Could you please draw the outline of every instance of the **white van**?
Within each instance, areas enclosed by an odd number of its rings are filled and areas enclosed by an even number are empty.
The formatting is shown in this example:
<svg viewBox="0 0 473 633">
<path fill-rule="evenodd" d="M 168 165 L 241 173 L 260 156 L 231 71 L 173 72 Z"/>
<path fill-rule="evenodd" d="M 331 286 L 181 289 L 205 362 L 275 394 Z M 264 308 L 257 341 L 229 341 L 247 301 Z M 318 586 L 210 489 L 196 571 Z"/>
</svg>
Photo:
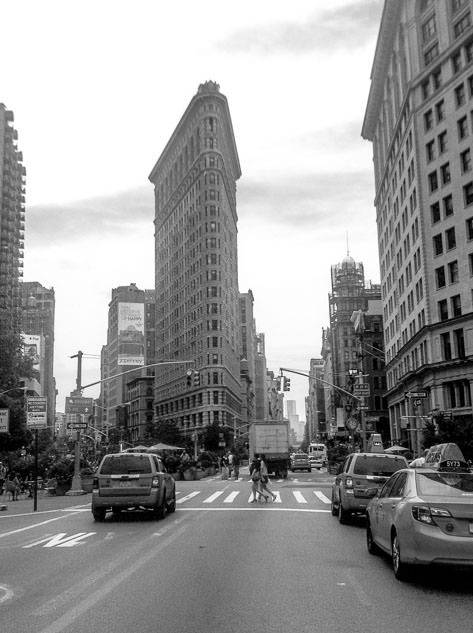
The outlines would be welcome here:
<svg viewBox="0 0 473 633">
<path fill-rule="evenodd" d="M 315 468 L 320 470 L 322 467 L 327 465 L 327 449 L 324 443 L 316 443 L 314 442 L 309 444 L 308 450 L 309 460 L 311 467 Z"/>
<path fill-rule="evenodd" d="M 368 440 L 367 451 L 368 452 L 382 453 L 384 450 L 381 435 L 376 433 L 372 433 Z"/>
</svg>

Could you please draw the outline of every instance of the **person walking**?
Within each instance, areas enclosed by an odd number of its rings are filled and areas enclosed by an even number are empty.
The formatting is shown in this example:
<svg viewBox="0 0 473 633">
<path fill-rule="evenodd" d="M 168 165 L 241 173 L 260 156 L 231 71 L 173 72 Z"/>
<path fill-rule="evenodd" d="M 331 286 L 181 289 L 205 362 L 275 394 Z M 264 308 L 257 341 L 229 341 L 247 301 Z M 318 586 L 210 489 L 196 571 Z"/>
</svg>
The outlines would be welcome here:
<svg viewBox="0 0 473 633">
<path fill-rule="evenodd" d="M 228 474 L 229 478 L 231 478 L 233 470 L 234 464 L 234 457 L 233 453 L 229 450 L 227 454 L 228 470 Z"/>
<path fill-rule="evenodd" d="M 252 488 L 253 498 L 250 503 L 255 503 L 263 496 L 260 489 L 261 475 L 260 469 L 261 467 L 259 456 L 255 454 L 249 468 L 250 475 L 250 479 L 252 484 Z M 259 497 L 256 496 L 259 495 Z"/>
<path fill-rule="evenodd" d="M 272 498 L 273 502 L 277 499 L 276 495 L 268 488 L 269 479 L 269 475 L 267 465 L 265 460 L 265 456 L 263 453 L 260 457 L 260 488 L 261 494 L 265 497 L 266 503 L 270 495 Z M 263 493 L 266 492 L 269 494 L 267 496 Z"/>
<path fill-rule="evenodd" d="M 227 480 L 228 478 L 228 460 L 227 455 L 223 454 L 221 458 L 220 464 L 221 470 L 221 476 L 222 480 Z"/>
<path fill-rule="evenodd" d="M 237 452 L 233 456 L 234 479 L 237 480 L 239 479 L 240 459 L 240 458 Z"/>
</svg>

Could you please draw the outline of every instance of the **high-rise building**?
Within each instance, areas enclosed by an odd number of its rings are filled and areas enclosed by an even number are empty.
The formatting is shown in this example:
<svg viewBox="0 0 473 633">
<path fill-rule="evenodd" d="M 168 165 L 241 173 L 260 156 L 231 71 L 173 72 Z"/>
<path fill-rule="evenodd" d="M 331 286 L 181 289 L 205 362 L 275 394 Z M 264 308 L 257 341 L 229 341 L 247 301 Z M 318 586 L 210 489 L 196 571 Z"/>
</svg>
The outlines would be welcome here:
<svg viewBox="0 0 473 633">
<path fill-rule="evenodd" d="M 324 368 L 324 362 L 322 358 L 312 358 L 310 361 L 309 395 L 306 399 L 306 416 L 308 431 L 308 440 L 314 441 L 326 438 L 327 429 L 326 431 L 325 391 L 327 386 L 324 382 L 323 374 Z"/>
<path fill-rule="evenodd" d="M 155 413 L 157 422 L 173 422 L 184 437 L 190 438 L 193 434 L 211 424 L 232 428 L 241 417 L 239 301 L 237 254 L 236 182 L 241 174 L 237 151 L 227 99 L 220 91 L 216 83 L 208 81 L 200 85 L 150 174 L 155 195 L 156 353 L 159 359 L 189 363 L 162 365 L 156 372 Z"/>
<path fill-rule="evenodd" d="M 371 76 L 371 86 L 361 135 L 372 142 L 376 192 L 375 197 L 383 307 L 385 352 L 387 364 L 387 395 L 392 437 L 398 440 L 406 440 L 414 451 L 419 451 L 423 424 L 429 415 L 446 411 L 460 425 L 471 418 L 473 371 L 473 174 L 471 157 L 473 132 L 473 29 L 471 0 L 387 0 L 384 5 Z"/>
<path fill-rule="evenodd" d="M 127 387 L 128 383 L 141 376 L 146 370 L 140 369 L 148 364 L 146 355 L 145 310 L 146 291 L 140 289 L 132 282 L 129 286 L 122 286 L 112 289 L 112 298 L 109 304 L 107 336 L 107 342 L 102 351 L 102 365 L 101 372 L 103 381 L 99 405 L 101 414 L 97 417 L 102 419 L 102 424 L 108 428 L 117 427 L 126 428 L 128 417 L 130 412 Z"/>
<path fill-rule="evenodd" d="M 241 338 L 240 355 L 241 353 L 241 389 L 242 409 L 241 422 L 246 432 L 248 429 L 248 425 L 255 421 L 256 375 L 256 328 L 253 309 L 254 299 L 251 288 L 245 293 L 239 293 L 239 311 Z"/>
<path fill-rule="evenodd" d="M 18 133 L 13 126 L 14 116 L 12 111 L 6 109 L 4 104 L 0 102 L 0 335 L 19 334 L 21 327 L 21 317 L 20 282 L 23 272 L 24 239 L 25 219 L 25 181 L 26 171 L 22 163 L 22 155 L 17 146 Z"/>
<path fill-rule="evenodd" d="M 55 293 L 54 288 L 46 288 L 37 282 L 24 282 L 20 285 L 21 297 L 21 325 L 24 341 L 25 351 L 29 350 L 33 361 L 33 369 L 40 385 L 40 395 L 47 397 L 47 419 L 48 427 L 54 428 L 56 409 L 56 385 L 54 375 L 54 331 L 55 309 Z"/>
<path fill-rule="evenodd" d="M 323 343 L 324 360 L 329 354 L 332 377 L 327 381 L 338 388 L 332 389 L 331 409 L 326 418 L 336 419 L 337 432 L 344 435 L 350 430 L 347 426 L 347 419 L 353 417 L 352 424 L 356 424 L 363 435 L 361 439 L 366 445 L 366 431 L 384 432 L 386 440 L 390 439 L 385 408 L 381 396 L 385 391 L 381 378 L 384 374 L 384 365 L 379 350 L 383 350 L 383 331 L 381 307 L 381 287 L 365 280 L 363 264 L 356 261 L 348 254 L 340 264 L 333 265 L 331 269 L 332 291 L 329 296 L 330 326 L 328 331 L 329 345 Z M 370 329 L 364 342 L 360 339 L 360 332 L 355 331 L 353 314 L 359 312 L 370 316 Z M 369 388 L 369 394 L 364 401 L 354 401 L 345 392 L 353 392 L 354 378 L 358 375 Z M 364 424 L 369 415 L 370 424 Z M 361 410 L 356 402 L 362 405 Z M 374 355 L 380 356 L 374 360 Z"/>
</svg>

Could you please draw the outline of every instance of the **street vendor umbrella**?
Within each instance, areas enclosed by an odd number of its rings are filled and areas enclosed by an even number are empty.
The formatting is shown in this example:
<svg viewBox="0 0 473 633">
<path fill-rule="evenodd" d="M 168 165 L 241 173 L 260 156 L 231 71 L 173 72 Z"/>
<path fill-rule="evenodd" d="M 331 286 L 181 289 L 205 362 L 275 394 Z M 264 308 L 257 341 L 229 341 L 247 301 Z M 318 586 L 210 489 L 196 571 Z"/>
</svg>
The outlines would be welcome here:
<svg viewBox="0 0 473 633">
<path fill-rule="evenodd" d="M 184 448 L 163 443 L 159 443 L 147 448 L 148 451 L 171 450 L 184 450 Z"/>
<path fill-rule="evenodd" d="M 397 453 L 408 452 L 409 450 L 408 448 L 398 445 L 394 445 L 384 450 L 385 453 Z"/>
</svg>

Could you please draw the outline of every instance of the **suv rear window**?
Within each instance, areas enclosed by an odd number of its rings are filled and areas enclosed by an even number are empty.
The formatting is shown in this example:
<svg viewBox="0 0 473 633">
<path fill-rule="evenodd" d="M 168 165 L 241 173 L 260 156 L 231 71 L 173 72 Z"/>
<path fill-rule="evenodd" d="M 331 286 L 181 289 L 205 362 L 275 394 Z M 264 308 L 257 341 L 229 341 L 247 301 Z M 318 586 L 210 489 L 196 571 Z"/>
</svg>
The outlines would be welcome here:
<svg viewBox="0 0 473 633">
<path fill-rule="evenodd" d="M 386 475 L 390 475 L 401 469 L 406 467 L 406 461 L 398 458 L 392 458 L 380 456 L 367 456 L 365 457 L 361 457 L 355 460 L 353 474 L 362 475 L 378 475 L 382 476 Z"/>
<path fill-rule="evenodd" d="M 100 470 L 100 474 L 105 475 L 132 474 L 138 474 L 143 473 L 148 474 L 152 472 L 151 464 L 149 456 L 126 454 L 123 455 L 109 456 L 105 458 Z"/>
</svg>

